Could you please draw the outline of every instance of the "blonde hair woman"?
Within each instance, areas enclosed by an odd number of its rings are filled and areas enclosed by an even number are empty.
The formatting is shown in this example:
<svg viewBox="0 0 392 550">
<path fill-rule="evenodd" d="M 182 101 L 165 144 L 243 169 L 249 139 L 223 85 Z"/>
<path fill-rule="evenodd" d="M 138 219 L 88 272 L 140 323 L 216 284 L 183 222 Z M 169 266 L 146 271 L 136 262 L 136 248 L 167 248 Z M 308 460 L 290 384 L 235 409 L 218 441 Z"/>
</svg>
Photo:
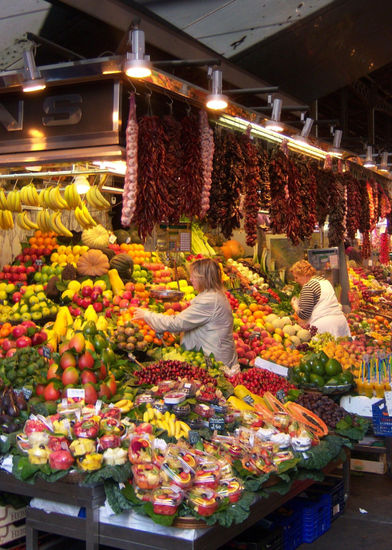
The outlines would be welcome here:
<svg viewBox="0 0 392 550">
<path fill-rule="evenodd" d="M 295 263 L 290 270 L 295 281 L 302 286 L 301 292 L 298 299 L 294 297 L 291 302 L 292 306 L 302 323 L 317 327 L 319 333 L 328 332 L 336 337 L 343 336 L 351 336 L 349 326 L 338 301 L 333 287 L 330 282 L 323 277 L 316 275 L 316 271 L 310 263 L 305 260 L 302 260 Z"/>
<path fill-rule="evenodd" d="M 190 281 L 198 294 L 191 302 L 190 306 L 179 314 L 169 316 L 152 312 L 146 309 L 136 308 L 134 315 L 134 319 L 144 319 L 155 331 L 160 332 L 168 331 L 176 333 L 183 332 L 182 345 L 188 350 L 194 349 L 203 350 L 205 355 L 213 354 L 216 359 L 223 362 L 226 366 L 231 368 L 237 365 L 238 361 L 233 334 L 233 317 L 231 307 L 224 293 L 220 266 L 214 260 L 206 258 L 192 262 L 190 269 Z"/>
</svg>

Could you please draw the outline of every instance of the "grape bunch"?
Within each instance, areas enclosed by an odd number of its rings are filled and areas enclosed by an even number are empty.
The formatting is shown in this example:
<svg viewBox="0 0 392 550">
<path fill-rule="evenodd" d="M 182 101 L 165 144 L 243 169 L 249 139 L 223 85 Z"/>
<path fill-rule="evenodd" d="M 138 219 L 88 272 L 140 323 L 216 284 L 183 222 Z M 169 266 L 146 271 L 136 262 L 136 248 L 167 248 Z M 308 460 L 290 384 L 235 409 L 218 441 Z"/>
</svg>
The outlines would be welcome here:
<svg viewBox="0 0 392 550">
<path fill-rule="evenodd" d="M 190 380 L 197 380 L 205 384 L 210 383 L 216 385 L 216 380 L 208 374 L 207 370 L 203 368 L 189 364 L 190 363 L 174 360 L 161 360 L 157 362 L 146 366 L 142 369 L 136 372 L 135 375 L 140 384 L 144 384 L 153 385 L 165 380 L 178 380 L 182 378 Z"/>
<path fill-rule="evenodd" d="M 309 409 L 323 420 L 330 429 L 334 429 L 339 421 L 345 418 L 349 414 L 343 408 L 338 405 L 330 398 L 326 395 L 310 392 L 305 392 L 298 397 L 297 402 L 304 407 Z"/>
</svg>

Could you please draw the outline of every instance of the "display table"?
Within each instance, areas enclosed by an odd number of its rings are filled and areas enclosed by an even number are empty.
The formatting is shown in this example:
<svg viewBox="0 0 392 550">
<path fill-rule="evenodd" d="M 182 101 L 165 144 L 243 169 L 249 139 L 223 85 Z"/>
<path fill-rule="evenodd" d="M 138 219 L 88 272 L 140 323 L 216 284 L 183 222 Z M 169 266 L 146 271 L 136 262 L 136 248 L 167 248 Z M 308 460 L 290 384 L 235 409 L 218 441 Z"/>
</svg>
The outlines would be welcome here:
<svg viewBox="0 0 392 550">
<path fill-rule="evenodd" d="M 80 486 L 74 483 L 67 483 L 61 480 L 53 483 L 46 482 L 40 479 L 33 484 L 21 482 L 7 472 L 0 470 L 0 490 L 6 492 L 44 499 L 61 503 L 76 505 L 86 509 L 86 519 L 65 516 L 68 521 L 57 525 L 56 516 L 62 516 L 58 514 L 50 514 L 44 513 L 44 518 L 40 528 L 35 529 L 31 522 L 26 520 L 26 548 L 30 550 L 36 550 L 38 546 L 38 530 L 73 537 L 86 541 L 86 549 L 95 550 L 99 549 L 99 507 L 105 502 L 105 494 L 103 485 L 91 486 Z M 74 526 L 71 533 L 68 527 L 69 522 L 78 528 L 78 536 L 74 537 Z"/>
<path fill-rule="evenodd" d="M 37 531 L 45 531 L 86 541 L 87 550 L 98 548 L 98 543 L 121 549 L 145 550 L 149 549 L 188 550 L 213 550 L 221 546 L 263 518 L 312 485 L 313 480 L 303 480 L 294 483 L 289 493 L 283 496 L 273 492 L 269 498 L 257 499 L 251 508 L 251 514 L 243 523 L 227 528 L 216 526 L 190 530 L 162 527 L 154 523 L 148 518 L 134 515 L 134 521 L 129 523 L 129 514 L 125 513 L 117 516 L 111 516 L 98 523 L 98 505 L 103 502 L 103 486 L 87 488 L 60 483 L 48 484 L 37 483 L 36 485 L 20 484 L 29 488 L 30 492 L 25 492 L 20 488 L 22 493 L 58 501 L 86 506 L 86 519 L 71 517 L 63 514 L 51 513 L 28 507 L 26 517 L 27 538 L 26 550 L 37 550 Z M 349 459 L 343 463 L 343 476 L 345 484 L 345 494 L 349 492 Z M 333 461 L 323 470 L 325 474 L 331 473 L 341 462 Z M 15 493 L 12 482 L 6 490 Z M 46 492 L 47 485 L 52 485 L 52 491 Z M 69 495 L 63 495 L 59 496 L 65 490 Z"/>
</svg>

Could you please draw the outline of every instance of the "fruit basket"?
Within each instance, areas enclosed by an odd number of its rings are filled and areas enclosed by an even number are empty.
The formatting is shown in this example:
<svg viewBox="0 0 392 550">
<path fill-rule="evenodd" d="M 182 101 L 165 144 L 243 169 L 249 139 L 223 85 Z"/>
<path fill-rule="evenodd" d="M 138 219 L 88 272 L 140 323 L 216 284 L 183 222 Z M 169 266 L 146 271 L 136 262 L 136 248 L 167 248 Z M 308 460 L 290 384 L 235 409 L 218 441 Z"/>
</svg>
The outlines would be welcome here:
<svg viewBox="0 0 392 550">
<path fill-rule="evenodd" d="M 184 294 L 182 291 L 169 289 L 156 289 L 150 291 L 150 296 L 154 299 L 155 299 L 168 302 L 174 302 L 179 301 L 183 298 Z"/>
</svg>

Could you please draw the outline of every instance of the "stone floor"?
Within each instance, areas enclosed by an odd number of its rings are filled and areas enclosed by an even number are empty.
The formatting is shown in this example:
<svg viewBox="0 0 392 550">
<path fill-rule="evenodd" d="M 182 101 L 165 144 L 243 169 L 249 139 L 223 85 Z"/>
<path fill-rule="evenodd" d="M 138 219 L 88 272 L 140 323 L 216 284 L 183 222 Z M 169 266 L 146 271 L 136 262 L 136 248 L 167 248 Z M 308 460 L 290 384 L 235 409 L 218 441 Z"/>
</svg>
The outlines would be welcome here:
<svg viewBox="0 0 392 550">
<path fill-rule="evenodd" d="M 300 545 L 299 550 L 392 550 L 392 477 L 388 475 L 364 474 L 352 472 L 351 477 L 350 497 L 347 502 L 344 514 L 333 522 L 330 530 L 313 543 Z M 361 514 L 360 509 L 368 511 Z"/>
</svg>

